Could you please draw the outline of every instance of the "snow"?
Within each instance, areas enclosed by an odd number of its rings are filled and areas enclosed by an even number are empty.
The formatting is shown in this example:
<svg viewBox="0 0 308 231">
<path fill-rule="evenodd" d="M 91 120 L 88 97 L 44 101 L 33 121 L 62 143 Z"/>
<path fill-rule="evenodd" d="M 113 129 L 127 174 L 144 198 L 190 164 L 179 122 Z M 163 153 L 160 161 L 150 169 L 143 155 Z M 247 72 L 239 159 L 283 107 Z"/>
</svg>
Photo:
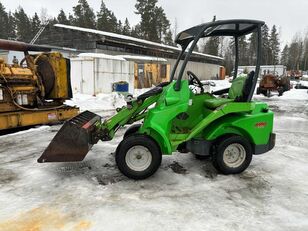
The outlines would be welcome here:
<svg viewBox="0 0 308 231">
<path fill-rule="evenodd" d="M 144 56 L 128 55 L 118 55 L 115 57 L 120 57 L 125 59 L 128 60 L 135 60 L 150 61 L 163 62 L 167 62 L 167 60 L 163 58 L 155 57 L 148 56 Z"/>
<path fill-rule="evenodd" d="M 98 58 L 113 60 L 126 61 L 125 59 L 118 56 L 109 55 L 101 53 L 81 53 L 77 56 L 79 57 L 83 57 Z"/>
<path fill-rule="evenodd" d="M 72 100 L 68 100 L 64 103 L 70 106 L 77 106 L 79 107 L 81 111 L 89 110 L 95 112 L 99 112 L 114 111 L 116 107 L 117 108 L 124 106 L 126 103 L 123 95 L 116 92 L 112 92 L 111 94 L 103 94 L 103 93 L 96 95 L 98 96 L 93 96 L 79 93 L 75 93 L 73 98 Z"/>
<path fill-rule="evenodd" d="M 39 231 L 62 230 L 115 230 L 141 231 L 146 230 L 253 230 L 308 230 L 308 123 L 307 90 L 292 89 L 281 97 L 275 95 L 270 98 L 259 95 L 254 98 L 267 102 L 275 114 L 274 130 L 277 135 L 276 145 L 273 150 L 263 155 L 254 156 L 251 166 L 242 174 L 225 176 L 217 173 L 209 161 L 196 160 L 193 155 L 176 153 L 171 156 L 164 156 L 161 167 L 153 177 L 143 181 L 130 180 L 120 174 L 114 162 L 114 152 L 124 133 L 125 127 L 119 130 L 114 140 L 107 142 L 100 142 L 94 146 L 82 163 L 62 163 L 38 164 L 36 161 L 61 126 L 44 126 L 0 137 L 0 231 L 35 230 Z M 78 94 L 68 103 L 80 106 L 82 110 L 93 110 L 104 116 L 109 116 L 114 113 L 114 108 L 124 104 L 124 97 L 116 93 L 108 95 L 102 94 L 95 97 Z M 227 80 L 217 81 L 215 89 L 223 88 L 230 84 Z M 146 90 L 137 90 L 139 95 Z"/>
</svg>

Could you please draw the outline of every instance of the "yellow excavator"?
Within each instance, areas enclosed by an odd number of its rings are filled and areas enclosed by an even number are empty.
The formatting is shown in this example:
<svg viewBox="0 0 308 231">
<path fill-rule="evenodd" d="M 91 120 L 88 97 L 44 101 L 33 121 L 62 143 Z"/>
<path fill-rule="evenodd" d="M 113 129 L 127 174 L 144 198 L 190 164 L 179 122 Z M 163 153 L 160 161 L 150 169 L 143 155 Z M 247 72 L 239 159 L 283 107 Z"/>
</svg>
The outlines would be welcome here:
<svg viewBox="0 0 308 231">
<path fill-rule="evenodd" d="M 75 107 L 71 107 L 64 104 L 65 100 L 72 98 L 72 93 L 70 81 L 70 63 L 69 59 L 64 58 L 60 52 L 52 52 L 50 47 L 36 45 L 0 39 L 0 49 L 4 50 L 24 52 L 24 58 L 19 62 L 15 56 L 11 64 L 8 64 L 4 58 L 0 58 L 0 131 L 14 128 L 44 124 L 57 123 L 71 118 L 75 116 L 79 113 L 79 108 Z"/>
</svg>

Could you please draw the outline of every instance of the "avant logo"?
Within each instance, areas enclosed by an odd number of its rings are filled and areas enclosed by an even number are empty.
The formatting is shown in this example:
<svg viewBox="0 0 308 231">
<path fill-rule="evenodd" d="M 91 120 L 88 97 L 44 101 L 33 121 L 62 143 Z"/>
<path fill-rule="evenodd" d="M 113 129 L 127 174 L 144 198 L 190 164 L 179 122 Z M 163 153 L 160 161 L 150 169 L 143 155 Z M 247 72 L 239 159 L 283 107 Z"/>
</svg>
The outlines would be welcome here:
<svg viewBox="0 0 308 231">
<path fill-rule="evenodd" d="M 255 127 L 259 128 L 263 128 L 268 124 L 266 122 L 259 122 L 255 124 Z"/>
</svg>

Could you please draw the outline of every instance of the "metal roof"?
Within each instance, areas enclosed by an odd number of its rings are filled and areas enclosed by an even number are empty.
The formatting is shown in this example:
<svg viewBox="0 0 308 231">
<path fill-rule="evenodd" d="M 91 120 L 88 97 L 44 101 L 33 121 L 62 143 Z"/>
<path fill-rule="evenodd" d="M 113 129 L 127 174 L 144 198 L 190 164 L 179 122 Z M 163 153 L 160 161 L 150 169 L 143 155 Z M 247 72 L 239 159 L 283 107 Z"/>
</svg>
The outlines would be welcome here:
<svg viewBox="0 0 308 231">
<path fill-rule="evenodd" d="M 171 46 L 146 40 L 135 38 L 130 36 L 122 35 L 114 33 L 103 31 L 92 29 L 73 26 L 66 25 L 62 24 L 56 24 L 53 26 L 60 28 L 62 28 L 72 30 L 99 35 L 100 35 L 106 38 L 111 38 L 115 40 L 120 40 L 118 41 L 124 42 L 130 45 L 133 44 L 138 46 L 147 47 L 152 47 L 157 48 L 163 50 L 168 50 L 174 52 L 178 52 L 182 51 L 180 47 Z M 205 54 L 196 52 L 193 52 L 193 54 L 198 56 L 201 57 L 218 60 L 220 61 L 224 59 L 222 57 Z"/>
</svg>

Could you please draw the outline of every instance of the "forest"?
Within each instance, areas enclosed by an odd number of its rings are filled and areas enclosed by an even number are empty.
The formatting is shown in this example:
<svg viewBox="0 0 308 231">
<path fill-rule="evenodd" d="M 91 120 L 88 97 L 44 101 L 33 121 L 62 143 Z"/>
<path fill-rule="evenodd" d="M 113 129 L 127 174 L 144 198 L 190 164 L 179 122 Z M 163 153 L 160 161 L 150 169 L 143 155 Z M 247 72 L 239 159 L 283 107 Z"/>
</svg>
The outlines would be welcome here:
<svg viewBox="0 0 308 231">
<path fill-rule="evenodd" d="M 42 26 L 58 23 L 94 29 L 126 35 L 148 40 L 169 45 L 175 45 L 173 41 L 177 33 L 178 26 L 176 19 L 173 27 L 167 16 L 164 9 L 158 5 L 158 0 L 136 0 L 135 7 L 135 13 L 140 16 L 140 22 L 135 25 L 131 25 L 127 17 L 124 21 L 119 20 L 111 9 L 108 9 L 104 1 L 102 0 L 99 11 L 95 11 L 88 3 L 87 0 L 79 0 L 77 4 L 73 7 L 71 12 L 65 12 L 62 8 L 57 15 L 51 16 L 47 15 L 47 10 L 43 8 L 40 12 L 35 13 L 29 16 L 21 6 L 13 12 L 6 10 L 5 6 L 0 2 L 0 38 L 26 42 L 30 42 Z M 278 25 L 273 25 L 270 29 L 266 24 L 262 29 L 262 65 L 272 65 L 281 64 L 286 65 L 288 70 L 308 70 L 308 31 L 305 33 L 296 33 L 291 41 L 282 46 L 278 29 Z M 197 51 L 203 53 L 224 57 L 224 62 L 228 73 L 232 70 L 234 47 L 234 39 L 214 37 L 202 40 L 198 47 Z M 239 63 L 242 65 L 255 65 L 256 53 L 256 34 L 246 37 L 239 38 L 239 46 L 240 52 Z"/>
</svg>

